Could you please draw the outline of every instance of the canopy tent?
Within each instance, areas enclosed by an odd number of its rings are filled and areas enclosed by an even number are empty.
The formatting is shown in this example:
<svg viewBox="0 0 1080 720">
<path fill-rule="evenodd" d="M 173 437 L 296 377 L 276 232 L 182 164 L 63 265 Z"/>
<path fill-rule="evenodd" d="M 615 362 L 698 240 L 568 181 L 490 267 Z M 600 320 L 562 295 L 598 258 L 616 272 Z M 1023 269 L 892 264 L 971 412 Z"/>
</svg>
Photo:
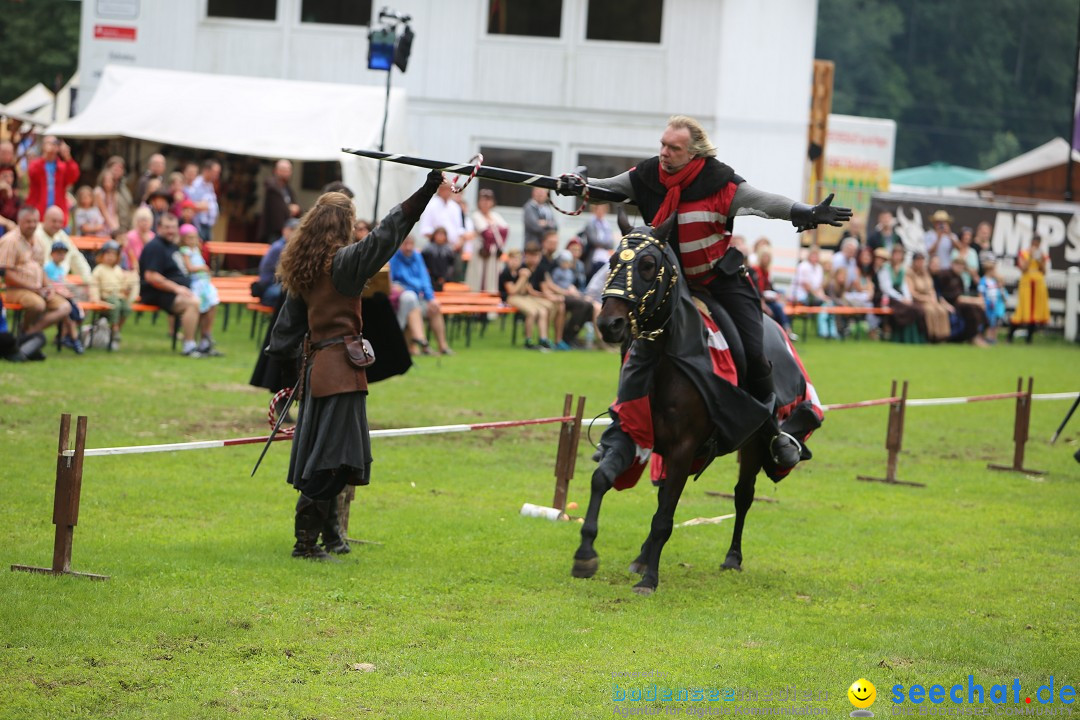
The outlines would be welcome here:
<svg viewBox="0 0 1080 720">
<path fill-rule="evenodd" d="M 90 104 L 74 118 L 48 127 L 47 132 L 66 138 L 113 138 L 120 137 L 271 159 L 283 158 L 298 161 L 335 161 L 341 164 L 343 182 L 354 191 L 361 217 L 371 214 L 378 162 L 341 153 L 341 147 L 378 148 L 386 99 L 385 90 L 375 87 L 197 73 L 107 65 Z M 391 91 L 386 131 L 386 146 L 398 152 L 409 152 L 405 91 Z M 383 169 L 380 214 L 408 195 L 417 177 L 413 169 L 388 167 Z"/>
<path fill-rule="evenodd" d="M 989 179 L 989 175 L 985 171 L 939 162 L 933 162 L 928 165 L 896 170 L 892 173 L 891 184 L 935 188 L 950 188 L 968 185 Z"/>
</svg>

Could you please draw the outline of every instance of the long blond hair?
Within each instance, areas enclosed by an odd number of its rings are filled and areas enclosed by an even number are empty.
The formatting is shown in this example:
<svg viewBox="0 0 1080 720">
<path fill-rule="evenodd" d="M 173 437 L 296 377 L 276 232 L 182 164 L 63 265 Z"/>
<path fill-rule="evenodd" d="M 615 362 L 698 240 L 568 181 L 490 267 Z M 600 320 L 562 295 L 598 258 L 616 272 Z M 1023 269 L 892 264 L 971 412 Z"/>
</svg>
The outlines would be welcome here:
<svg viewBox="0 0 1080 720">
<path fill-rule="evenodd" d="M 711 142 L 705 130 L 696 119 L 683 115 L 672 115 L 668 121 L 668 126 L 678 129 L 683 128 L 687 129 L 690 135 L 690 141 L 688 149 L 692 157 L 716 157 L 717 149 Z"/>
<path fill-rule="evenodd" d="M 322 195 L 312 209 L 306 213 L 295 233 L 283 250 L 277 273 L 284 288 L 294 294 L 301 294 L 313 288 L 318 279 L 329 272 L 332 260 L 337 251 L 355 241 L 355 209 L 351 200 L 341 192 L 330 192 Z"/>
</svg>

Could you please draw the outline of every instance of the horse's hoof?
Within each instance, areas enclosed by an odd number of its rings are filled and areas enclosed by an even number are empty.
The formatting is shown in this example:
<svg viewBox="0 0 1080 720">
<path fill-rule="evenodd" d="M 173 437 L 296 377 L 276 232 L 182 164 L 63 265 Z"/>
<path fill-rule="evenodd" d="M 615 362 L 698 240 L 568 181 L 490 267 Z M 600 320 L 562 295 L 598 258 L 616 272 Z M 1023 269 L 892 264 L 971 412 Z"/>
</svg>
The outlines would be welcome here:
<svg viewBox="0 0 1080 720">
<path fill-rule="evenodd" d="M 639 583 L 632 588 L 634 593 L 644 597 L 651 596 L 655 592 L 655 588 Z"/>
<path fill-rule="evenodd" d="M 628 570 L 630 573 L 634 573 L 640 575 L 644 575 L 648 568 L 647 564 L 635 561 L 630 564 Z"/>
<path fill-rule="evenodd" d="M 741 562 L 741 558 L 736 555 L 728 555 L 721 567 L 722 570 L 733 570 L 741 572 L 742 571 Z"/>
<path fill-rule="evenodd" d="M 575 559 L 572 569 L 572 576 L 576 578 L 590 578 L 594 576 L 598 569 L 598 557 L 594 557 L 589 559 Z"/>
</svg>

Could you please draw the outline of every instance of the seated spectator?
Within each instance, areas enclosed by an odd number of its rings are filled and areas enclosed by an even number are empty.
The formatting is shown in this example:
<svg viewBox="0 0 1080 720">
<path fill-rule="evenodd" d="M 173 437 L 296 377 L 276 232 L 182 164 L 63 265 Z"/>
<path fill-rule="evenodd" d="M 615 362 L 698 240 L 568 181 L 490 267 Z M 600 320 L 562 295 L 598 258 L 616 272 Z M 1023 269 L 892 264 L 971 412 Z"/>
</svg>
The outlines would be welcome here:
<svg viewBox="0 0 1080 720">
<path fill-rule="evenodd" d="M 452 282 L 455 276 L 455 252 L 449 247 L 447 231 L 442 227 L 436 227 L 432 232 L 429 243 L 421 253 L 429 274 L 432 286 L 435 291 L 442 291 L 446 282 Z"/>
<path fill-rule="evenodd" d="M 982 277 L 979 281 L 978 288 L 984 303 L 987 320 L 985 338 L 989 344 L 997 343 L 998 330 L 1004 322 L 1006 315 L 1006 292 L 998 274 L 996 258 L 991 251 L 983 252 L 981 257 L 982 269 Z"/>
<path fill-rule="evenodd" d="M 62 346 L 70 348 L 80 355 L 84 353 L 85 349 L 79 338 L 80 327 L 85 315 L 78 303 L 72 290 L 66 282 L 67 273 L 62 266 L 69 249 L 63 242 L 56 241 L 51 248 L 50 258 L 44 265 L 45 274 L 53 284 L 53 291 L 67 300 L 71 306 L 71 311 L 68 317 L 59 325 L 59 341 Z"/>
<path fill-rule="evenodd" d="M 838 263 L 837 267 L 829 273 L 829 277 L 824 286 L 824 293 L 826 298 L 825 307 L 838 307 L 844 305 L 843 297 L 846 290 L 847 269 L 842 263 Z M 831 313 L 822 312 L 817 315 L 818 323 L 818 333 L 820 337 L 831 339 L 837 339 L 847 335 L 847 319 L 840 317 L 838 323 L 838 316 Z"/>
<path fill-rule="evenodd" d="M 186 270 L 191 281 L 190 289 L 199 301 L 200 322 L 199 320 L 200 342 L 197 350 L 204 356 L 221 356 L 220 352 L 215 349 L 212 337 L 213 326 L 217 307 L 220 303 L 218 292 L 211 281 L 209 270 L 202 253 L 202 242 L 196 227 L 190 224 L 180 226 L 180 250 Z"/>
<path fill-rule="evenodd" d="M 190 288 L 191 280 L 183 266 L 176 261 L 179 256 L 179 238 L 177 217 L 165 211 L 159 219 L 157 234 L 144 248 L 139 260 L 141 278 L 140 291 L 141 302 L 159 307 L 179 320 L 183 339 L 182 354 L 186 357 L 199 358 L 203 355 L 198 349 L 195 337 L 200 318 L 199 300 Z"/>
<path fill-rule="evenodd" d="M 831 259 L 831 267 L 834 272 L 839 267 L 843 267 L 846 272 L 846 285 L 850 286 L 854 281 L 857 270 L 857 256 L 860 245 L 858 240 L 853 236 L 847 236 L 841 241 L 839 253 L 834 253 Z"/>
<path fill-rule="evenodd" d="M 549 299 L 557 303 L 553 317 L 555 346 L 556 350 L 570 350 L 569 341 L 592 317 L 592 305 L 574 294 L 556 284 L 551 276 L 558 266 L 555 256 L 558 249 L 559 239 L 556 229 L 545 231 L 541 244 L 541 262 L 530 278 L 533 287 L 543 293 Z"/>
<path fill-rule="evenodd" d="M 828 300 L 824 292 L 824 269 L 820 262 L 820 249 L 816 246 L 811 246 L 808 251 L 807 258 L 798 264 L 792 284 L 792 298 L 798 304 L 810 306 L 817 306 L 824 305 Z"/>
<path fill-rule="evenodd" d="M 46 258 L 50 255 L 53 245 L 57 242 L 63 243 L 68 249 L 68 253 L 63 261 L 62 266 L 65 275 L 72 274 L 78 274 L 84 283 L 88 283 L 90 279 L 90 266 L 85 256 L 77 249 L 64 229 L 64 215 L 59 207 L 54 206 L 47 209 L 38 228 L 34 231 L 35 253 L 35 258 L 41 258 L 40 262 L 44 263 Z"/>
<path fill-rule="evenodd" d="M 962 257 L 955 252 L 951 268 L 940 269 L 933 273 L 936 289 L 942 299 L 953 307 L 960 320 L 961 326 L 950 339 L 960 342 L 968 342 L 980 346 L 988 346 L 981 333 L 985 331 L 987 319 L 982 300 L 974 284 L 969 285 L 965 280 L 967 267 Z"/>
<path fill-rule="evenodd" d="M 91 282 L 88 286 L 90 301 L 105 302 L 113 306 L 108 312 L 109 321 L 112 334 L 112 350 L 118 350 L 121 339 L 120 333 L 127 318 L 130 314 L 132 305 L 136 298 L 138 287 L 137 279 L 133 282 L 132 274 L 123 270 L 119 263 L 121 248 L 116 241 L 107 241 L 102 247 L 98 255 L 97 263 L 93 269 Z"/>
<path fill-rule="evenodd" d="M 515 249 L 508 251 L 506 264 L 499 277 L 500 296 L 505 303 L 518 310 L 524 318 L 525 349 L 530 350 L 542 348 L 549 349 L 553 346 L 548 339 L 548 323 L 551 304 L 533 291 L 529 281 L 531 274 L 540 261 L 540 253 L 538 247 L 526 251 L 526 263 L 531 263 L 532 267 L 522 266 L 522 251 Z M 537 342 L 533 341 L 534 331 L 538 334 Z"/>
<path fill-rule="evenodd" d="M 927 338 L 933 342 L 940 342 L 949 339 L 952 332 L 949 316 L 955 311 L 950 304 L 940 299 L 935 290 L 932 277 L 929 271 L 926 253 L 919 251 L 914 254 L 906 279 L 913 302 L 922 312 L 925 319 Z"/>
<path fill-rule="evenodd" d="M 779 294 L 773 286 L 771 278 L 771 271 L 772 253 L 771 246 L 766 245 L 757 245 L 756 256 L 757 264 L 754 268 L 754 275 L 761 300 L 763 312 L 777 322 L 784 330 L 792 341 L 798 341 L 798 336 L 791 331 L 790 321 L 784 309 L 784 304 Z"/>
<path fill-rule="evenodd" d="M 28 360 L 44 360 L 45 358 L 41 351 L 47 342 L 44 334 L 39 332 L 32 335 L 25 335 L 20 338 L 11 333 L 7 323 L 6 313 L 3 302 L 4 297 L 0 296 L 0 358 L 10 362 L 24 362 Z"/>
<path fill-rule="evenodd" d="M 977 286 L 981 268 L 979 258 L 979 252 L 973 245 L 974 231 L 969 227 L 963 227 L 957 240 L 957 244 L 949 259 L 960 257 L 964 265 L 965 285 L 970 286 Z"/>
<path fill-rule="evenodd" d="M 0 165 L 0 233 L 5 233 L 17 229 L 17 214 L 22 205 L 22 201 L 17 191 L 16 180 L 16 168 L 12 165 Z"/>
<path fill-rule="evenodd" d="M 17 217 L 18 227 L 0 238 L 0 267 L 5 270 L 6 299 L 10 303 L 23 306 L 23 324 L 21 335 L 30 335 L 42 332 L 49 327 L 60 324 L 70 315 L 71 305 L 66 299 L 54 292 L 52 284 L 45 275 L 43 265 L 35 259 L 34 232 L 38 225 L 39 214 L 34 206 L 26 206 L 21 209 Z"/>
<path fill-rule="evenodd" d="M 89 186 L 85 185 L 79 188 L 76 193 L 76 206 L 74 212 L 74 231 L 78 236 L 97 237 L 109 237 L 109 233 L 106 227 L 104 218 L 100 210 L 94 203 L 93 191 Z"/>
<path fill-rule="evenodd" d="M 878 285 L 882 293 L 882 307 L 890 307 L 889 327 L 893 341 L 900 342 L 921 342 L 920 333 L 925 334 L 925 325 L 922 313 L 913 301 L 907 279 L 907 268 L 905 262 L 905 250 L 902 243 L 895 243 L 890 253 L 888 264 L 881 263 L 878 278 Z M 877 264 L 879 249 L 875 254 Z"/>
<path fill-rule="evenodd" d="M 267 252 L 260 261 L 259 270 L 259 279 L 252 287 L 252 294 L 259 298 L 264 306 L 276 307 L 283 296 L 281 285 L 277 278 L 276 273 L 281 254 L 290 238 L 301 222 L 296 218 L 290 218 L 283 223 L 280 237 L 271 244 Z"/>
<path fill-rule="evenodd" d="M 415 240 L 409 235 L 390 260 L 392 282 L 399 287 L 397 315 L 399 324 L 403 330 L 408 329 L 412 345 L 409 350 L 413 354 L 432 354 L 424 331 L 422 318 L 426 316 L 442 354 L 447 355 L 453 354 L 447 343 L 444 321 L 439 304 L 435 297 L 428 271 L 422 256 L 415 251 Z"/>
<path fill-rule="evenodd" d="M 138 274 L 139 269 L 138 260 L 144 247 L 154 236 L 152 211 L 147 207 L 139 207 L 133 214 L 133 229 L 126 234 L 120 242 L 120 267 L 127 271 Z"/>
</svg>

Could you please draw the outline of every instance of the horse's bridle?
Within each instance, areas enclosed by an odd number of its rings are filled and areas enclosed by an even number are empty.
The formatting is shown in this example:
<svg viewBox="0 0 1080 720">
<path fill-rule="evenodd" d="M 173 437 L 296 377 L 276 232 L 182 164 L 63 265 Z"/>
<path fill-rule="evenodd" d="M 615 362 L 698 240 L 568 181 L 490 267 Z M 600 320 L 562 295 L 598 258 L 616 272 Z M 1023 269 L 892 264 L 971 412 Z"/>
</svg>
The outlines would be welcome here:
<svg viewBox="0 0 1080 720">
<path fill-rule="evenodd" d="M 651 321 L 665 308 L 678 278 L 677 266 L 668 262 L 664 245 L 653 236 L 637 231 L 633 231 L 623 236 L 613 258 L 613 264 L 605 284 L 601 298 L 614 297 L 627 301 L 633 307 L 628 314 L 631 338 L 653 341 L 661 336 L 671 315 L 669 311 L 658 328 L 647 329 Z M 653 246 L 659 251 L 660 257 L 656 278 L 645 288 L 635 288 L 633 266 L 643 251 Z M 631 248 L 631 240 L 640 242 Z"/>
</svg>

